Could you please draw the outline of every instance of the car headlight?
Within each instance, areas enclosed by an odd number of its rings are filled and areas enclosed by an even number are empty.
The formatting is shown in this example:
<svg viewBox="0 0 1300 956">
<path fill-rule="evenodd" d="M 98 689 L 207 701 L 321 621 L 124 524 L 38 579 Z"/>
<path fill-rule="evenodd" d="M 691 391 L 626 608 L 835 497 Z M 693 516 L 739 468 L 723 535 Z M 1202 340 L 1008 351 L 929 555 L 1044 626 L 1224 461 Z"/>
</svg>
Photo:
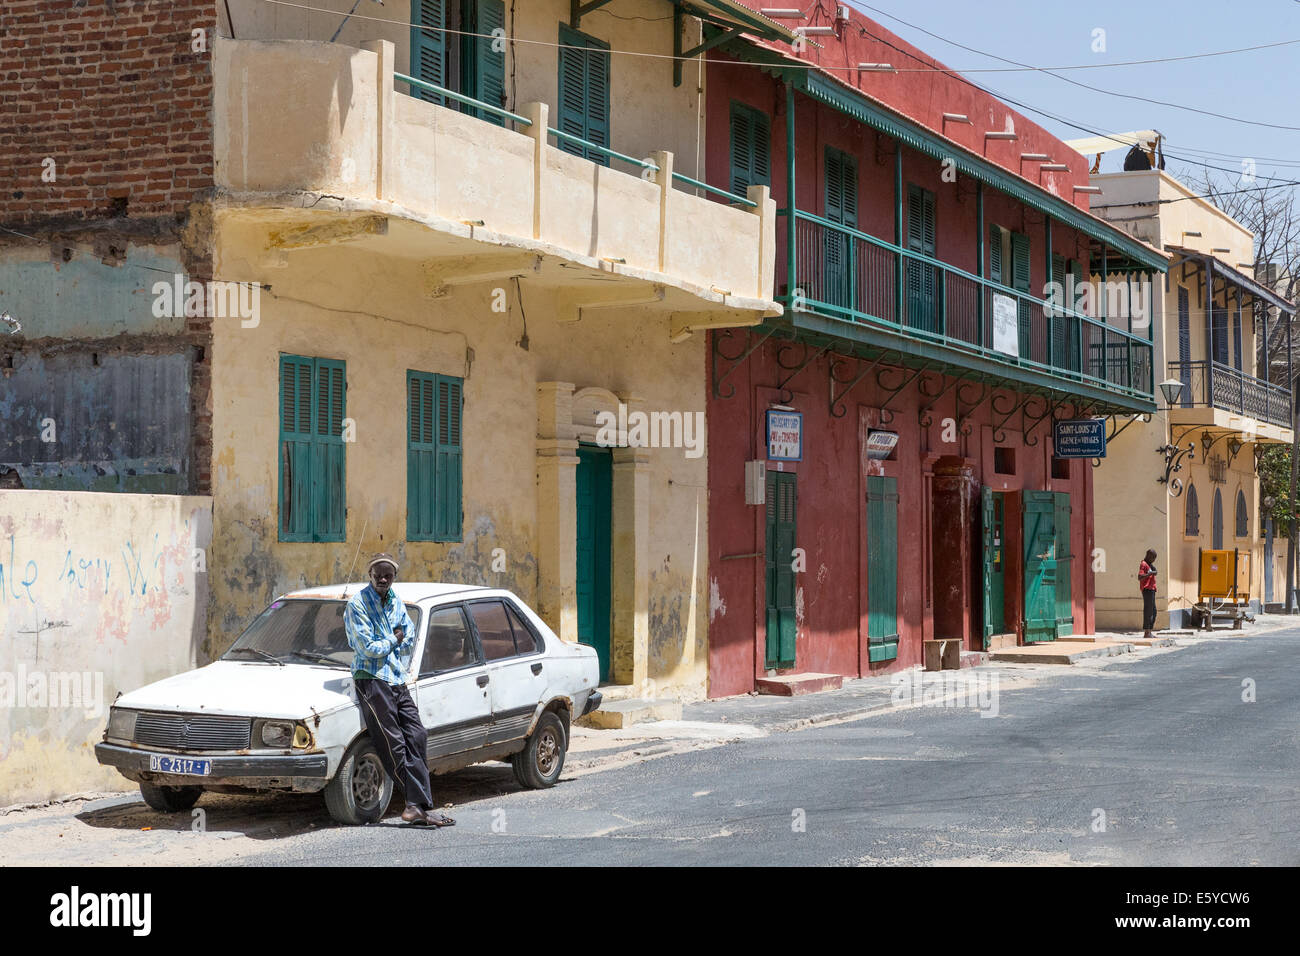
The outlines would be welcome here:
<svg viewBox="0 0 1300 956">
<path fill-rule="evenodd" d="M 313 740 L 312 735 L 305 725 L 300 723 L 296 725 L 294 730 L 292 746 L 298 749 L 306 749 L 312 746 Z"/>
<path fill-rule="evenodd" d="M 275 748 L 290 748 L 295 735 L 295 723 L 287 721 L 267 721 L 262 724 L 261 735 L 262 742 L 265 746 Z"/>
<path fill-rule="evenodd" d="M 110 717 L 106 731 L 106 737 L 131 741 L 134 740 L 135 725 L 138 712 L 114 707 L 110 707 Z"/>
</svg>

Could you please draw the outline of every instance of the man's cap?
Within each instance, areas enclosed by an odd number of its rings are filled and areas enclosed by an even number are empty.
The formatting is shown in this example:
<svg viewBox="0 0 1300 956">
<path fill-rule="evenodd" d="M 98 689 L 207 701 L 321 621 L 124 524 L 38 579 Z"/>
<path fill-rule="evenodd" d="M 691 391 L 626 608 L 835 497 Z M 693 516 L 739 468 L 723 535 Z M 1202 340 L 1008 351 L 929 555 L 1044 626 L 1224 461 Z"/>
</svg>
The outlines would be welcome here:
<svg viewBox="0 0 1300 956">
<path fill-rule="evenodd" d="M 398 570 L 399 566 L 395 558 L 391 555 L 387 553 L 376 553 L 370 560 L 367 566 L 367 572 L 374 568 L 376 564 L 387 563 L 392 565 L 395 572 Z"/>
</svg>

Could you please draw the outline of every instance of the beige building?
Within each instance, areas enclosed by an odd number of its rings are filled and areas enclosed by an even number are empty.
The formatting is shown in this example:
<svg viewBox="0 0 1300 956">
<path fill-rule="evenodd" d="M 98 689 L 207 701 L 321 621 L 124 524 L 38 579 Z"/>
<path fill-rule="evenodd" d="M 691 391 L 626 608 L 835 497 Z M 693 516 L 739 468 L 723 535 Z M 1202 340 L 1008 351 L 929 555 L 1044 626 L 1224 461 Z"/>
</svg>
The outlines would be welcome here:
<svg viewBox="0 0 1300 956">
<path fill-rule="evenodd" d="M 1155 342 L 1155 381 L 1167 383 L 1173 402 L 1162 399 L 1153 417 L 1111 420 L 1107 454 L 1096 471 L 1096 616 L 1098 629 L 1140 629 L 1143 609 L 1136 574 L 1146 549 L 1158 551 L 1157 627 L 1182 626 L 1198 599 L 1198 557 L 1200 549 L 1235 549 L 1250 554 L 1250 600 L 1256 609 L 1263 598 L 1264 554 L 1255 453 L 1268 443 L 1292 443 L 1290 391 L 1283 385 L 1271 385 L 1257 349 L 1271 307 L 1293 315 L 1295 307 L 1252 278 L 1253 235 L 1236 221 L 1160 169 L 1097 175 L 1091 181 L 1102 190 L 1093 203 L 1093 211 L 1172 256 L 1166 282 L 1151 290 L 1151 319 Z"/>
<path fill-rule="evenodd" d="M 257 320 L 216 319 L 212 335 L 213 516 L 211 649 L 220 652 L 277 592 L 358 577 L 371 550 L 397 553 L 404 577 L 506 586 L 528 601 L 563 638 L 596 645 L 609 698 L 688 699 L 704 695 L 707 668 L 706 328 L 751 326 L 782 311 L 772 299 L 775 209 L 765 186 L 739 196 L 702 188 L 703 89 L 698 65 L 687 63 L 685 83 L 674 84 L 674 31 L 698 44 L 702 24 L 661 0 L 587 12 L 575 26 L 568 2 L 414 4 L 418 26 L 354 19 L 329 43 L 348 6 L 333 17 L 231 0 L 236 39 L 219 39 L 214 52 L 217 193 L 212 218 L 215 278 L 258 290 Z M 384 18 L 402 14 L 391 7 L 365 9 Z"/>
</svg>

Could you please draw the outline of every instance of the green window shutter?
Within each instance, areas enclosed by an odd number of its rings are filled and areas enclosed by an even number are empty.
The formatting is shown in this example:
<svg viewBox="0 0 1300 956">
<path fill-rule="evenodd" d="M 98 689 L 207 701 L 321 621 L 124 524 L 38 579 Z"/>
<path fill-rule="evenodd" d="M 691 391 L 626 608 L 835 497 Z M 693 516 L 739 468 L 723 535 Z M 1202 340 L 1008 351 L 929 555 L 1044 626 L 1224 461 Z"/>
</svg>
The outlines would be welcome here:
<svg viewBox="0 0 1300 956">
<path fill-rule="evenodd" d="M 825 158 L 825 218 L 833 222 L 857 228 L 857 170 L 856 161 L 849 155 L 839 150 L 828 147 Z"/>
<path fill-rule="evenodd" d="M 346 374 L 344 361 L 316 359 L 315 389 L 316 393 L 313 445 L 313 541 L 345 541 L 346 503 L 345 444 L 343 440 L 343 420 L 346 416 Z"/>
<path fill-rule="evenodd" d="M 909 184 L 907 200 L 907 241 L 909 249 L 918 252 L 922 251 L 924 227 L 924 208 L 923 192 L 920 188 Z"/>
<path fill-rule="evenodd" d="M 1028 236 L 1013 231 L 1011 235 L 1012 259 L 1012 287 L 1019 291 L 1026 292 L 1030 291 L 1030 244 Z"/>
<path fill-rule="evenodd" d="M 1071 507 L 1069 494 L 1057 492 L 1055 496 L 1055 509 L 1054 521 L 1056 537 L 1056 637 L 1072 635 L 1072 621 L 1071 544 L 1070 523 Z"/>
<path fill-rule="evenodd" d="M 505 50 L 495 52 L 493 30 L 501 30 L 504 37 L 505 23 L 505 0 L 472 0 L 472 23 L 466 31 L 478 35 L 469 38 L 472 42 L 472 62 L 468 65 L 469 71 L 465 94 L 494 106 L 504 107 L 506 101 L 505 90 Z M 481 109 L 469 109 L 472 115 L 499 126 L 504 125 L 504 119 L 498 115 Z"/>
<path fill-rule="evenodd" d="M 280 355 L 280 408 L 278 517 L 279 539 L 283 541 L 311 541 L 312 519 L 312 474 L 313 360 L 302 356 Z"/>
<path fill-rule="evenodd" d="M 447 87 L 446 26 L 446 0 L 412 0 L 410 75 L 441 87 Z M 444 104 L 445 98 L 428 90 L 412 87 L 413 96 L 435 103 Z"/>
<path fill-rule="evenodd" d="M 441 541 L 460 541 L 462 537 L 462 436 L 463 386 L 462 379 L 439 375 L 435 380 L 436 416 L 436 440 L 434 512 L 434 539 Z"/>
<path fill-rule="evenodd" d="M 745 196 L 750 185 L 770 185 L 770 126 L 768 117 L 761 112 L 738 102 L 732 101 L 730 113 L 731 163 L 730 190 L 734 195 Z"/>
<path fill-rule="evenodd" d="M 775 667 L 794 666 L 796 659 L 797 620 L 795 610 L 795 579 L 793 567 L 796 536 L 797 498 L 797 478 L 794 474 L 769 471 L 766 478 L 766 635 L 765 664 Z"/>
<path fill-rule="evenodd" d="M 408 405 L 407 540 L 432 540 L 434 533 L 434 484 L 436 449 L 435 434 L 435 376 L 408 370 L 407 375 Z"/>
<path fill-rule="evenodd" d="M 564 132 L 608 148 L 610 137 L 609 104 L 610 56 L 607 44 L 560 24 L 558 59 L 559 82 L 558 87 L 559 111 L 557 128 Z M 558 145 L 561 150 L 577 155 L 584 155 L 588 160 L 603 165 L 610 164 L 607 156 L 560 138 Z"/>
<path fill-rule="evenodd" d="M 1052 281 L 1058 283 L 1064 293 L 1067 282 L 1066 276 L 1067 270 L 1067 265 L 1066 260 L 1062 256 L 1054 254 L 1052 258 Z"/>
<path fill-rule="evenodd" d="M 989 280 L 999 284 L 1005 284 L 1003 268 L 1003 238 L 1001 226 L 991 225 L 989 236 Z"/>
<path fill-rule="evenodd" d="M 898 584 L 897 570 L 898 556 L 897 519 L 898 503 L 897 478 L 870 475 L 867 479 L 868 589 L 868 655 L 871 662 L 897 659 L 899 638 L 897 606 Z"/>
</svg>

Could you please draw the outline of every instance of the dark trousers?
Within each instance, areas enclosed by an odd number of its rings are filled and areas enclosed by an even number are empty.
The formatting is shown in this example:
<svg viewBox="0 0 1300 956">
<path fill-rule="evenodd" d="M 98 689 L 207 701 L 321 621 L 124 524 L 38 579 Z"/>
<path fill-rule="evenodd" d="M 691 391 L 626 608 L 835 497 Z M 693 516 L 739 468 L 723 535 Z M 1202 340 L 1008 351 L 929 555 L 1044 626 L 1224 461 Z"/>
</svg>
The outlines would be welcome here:
<svg viewBox="0 0 1300 956">
<path fill-rule="evenodd" d="M 1142 589 L 1143 603 L 1143 630 L 1153 630 L 1156 619 L 1156 590 Z"/>
<path fill-rule="evenodd" d="M 354 680 L 358 699 L 369 734 L 383 766 L 398 788 L 404 792 L 406 802 L 427 810 L 434 807 L 426 758 L 427 734 L 414 701 L 405 684 L 393 685 L 378 679 Z"/>
</svg>

